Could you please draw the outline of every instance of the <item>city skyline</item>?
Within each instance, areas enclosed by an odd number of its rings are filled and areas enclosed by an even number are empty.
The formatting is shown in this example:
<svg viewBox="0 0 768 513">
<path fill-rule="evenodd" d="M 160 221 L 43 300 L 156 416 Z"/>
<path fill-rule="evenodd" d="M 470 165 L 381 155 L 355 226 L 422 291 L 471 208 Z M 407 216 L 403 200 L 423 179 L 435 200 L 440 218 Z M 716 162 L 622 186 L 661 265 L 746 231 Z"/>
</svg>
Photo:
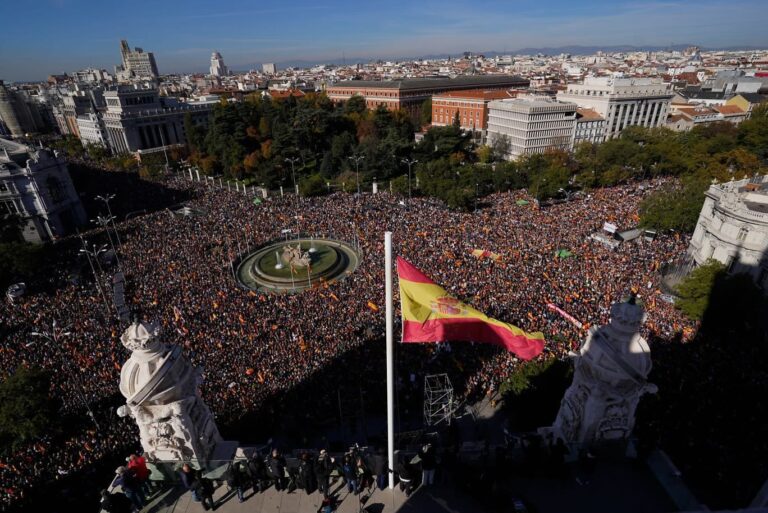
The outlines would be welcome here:
<svg viewBox="0 0 768 513">
<path fill-rule="evenodd" d="M 638 47 L 695 44 L 710 48 L 768 46 L 763 28 L 768 20 L 768 12 L 759 0 L 683 2 L 652 2 L 592 0 L 575 5 L 564 0 L 556 0 L 544 6 L 528 0 L 511 5 L 494 0 L 485 0 L 468 5 L 459 1 L 409 3 L 398 1 L 373 6 L 341 1 L 320 5 L 301 0 L 292 3 L 290 7 L 256 7 L 245 1 L 230 2 L 225 9 L 213 10 L 210 4 L 170 2 L 161 4 L 139 1 L 124 13 L 119 5 L 72 0 L 51 0 L 25 7 L 25 18 L 9 27 L 0 57 L 0 78 L 9 82 L 43 80 L 49 75 L 91 67 L 110 69 L 120 62 L 119 45 L 121 38 L 156 54 L 160 73 L 206 72 L 213 50 L 221 53 L 232 70 L 252 69 L 263 62 L 330 62 L 402 58 L 476 51 L 510 52 L 529 47 L 633 45 Z M 726 16 L 725 13 L 751 13 L 747 16 Z"/>
</svg>

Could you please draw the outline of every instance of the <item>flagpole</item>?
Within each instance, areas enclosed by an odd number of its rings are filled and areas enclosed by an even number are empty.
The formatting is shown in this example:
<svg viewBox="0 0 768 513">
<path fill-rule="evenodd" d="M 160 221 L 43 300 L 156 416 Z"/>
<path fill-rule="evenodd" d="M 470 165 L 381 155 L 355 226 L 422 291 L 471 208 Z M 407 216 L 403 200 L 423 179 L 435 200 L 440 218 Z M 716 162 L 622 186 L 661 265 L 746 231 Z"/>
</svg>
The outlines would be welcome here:
<svg viewBox="0 0 768 513">
<path fill-rule="evenodd" d="M 387 411 L 388 469 L 395 469 L 394 452 L 394 373 L 393 318 L 392 273 L 392 232 L 385 232 L 385 272 L 386 330 L 386 363 L 387 385 Z M 394 472 L 388 472 L 389 484 L 389 489 L 394 489 Z"/>
</svg>

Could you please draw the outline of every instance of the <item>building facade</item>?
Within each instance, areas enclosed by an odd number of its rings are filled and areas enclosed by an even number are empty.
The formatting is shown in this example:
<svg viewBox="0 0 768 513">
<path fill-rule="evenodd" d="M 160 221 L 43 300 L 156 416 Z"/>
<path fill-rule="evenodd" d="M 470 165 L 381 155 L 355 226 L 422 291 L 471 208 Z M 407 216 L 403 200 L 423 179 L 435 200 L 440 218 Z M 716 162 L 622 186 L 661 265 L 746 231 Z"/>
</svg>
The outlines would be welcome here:
<svg viewBox="0 0 768 513">
<path fill-rule="evenodd" d="M 44 129 L 43 123 L 34 104 L 24 91 L 20 91 L 9 89 L 0 79 L 0 120 L 5 126 L 9 135 L 14 138 L 23 136 L 28 133 L 34 133 Z"/>
<path fill-rule="evenodd" d="M 365 100 L 367 108 L 372 109 L 383 106 L 390 110 L 405 110 L 414 118 L 418 118 L 424 101 L 436 95 L 454 91 L 481 89 L 489 91 L 496 90 L 506 90 L 512 88 L 527 88 L 529 81 L 520 77 L 509 75 L 481 75 L 477 76 L 461 76 L 454 78 L 430 78 L 408 79 L 381 81 L 358 81 L 354 80 L 339 82 L 326 88 L 327 96 L 334 102 L 344 102 L 355 96 L 362 96 Z"/>
<path fill-rule="evenodd" d="M 132 86 L 121 86 L 104 93 L 107 107 L 103 115 L 103 121 L 109 147 L 115 154 L 159 149 L 175 145 L 186 144 L 184 118 L 187 113 L 191 114 L 193 123 L 207 123 L 208 117 L 212 111 L 212 105 L 207 103 L 200 105 L 181 103 L 159 96 L 157 89 L 144 89 Z"/>
<path fill-rule="evenodd" d="M 491 101 L 489 105 L 487 138 L 490 145 L 496 145 L 499 138 L 506 138 L 509 144 L 506 158 L 511 159 L 526 155 L 544 152 L 551 149 L 559 149 L 568 150 L 572 149 L 576 120 L 576 105 L 572 103 L 562 102 L 545 97 L 526 96 L 515 99 Z"/>
<path fill-rule="evenodd" d="M 263 63 L 262 66 L 262 72 L 265 74 L 272 74 L 272 75 L 276 74 L 277 70 L 276 64 L 274 63 Z"/>
<path fill-rule="evenodd" d="M 714 259 L 726 265 L 731 272 L 747 272 L 763 290 L 768 291 L 768 175 L 760 177 L 711 185 L 705 194 L 706 198 L 690 243 L 689 252 L 696 265 L 701 265 L 709 259 Z"/>
<path fill-rule="evenodd" d="M 160 77 L 153 52 L 144 52 L 142 48 L 137 47 L 131 50 L 126 40 L 121 40 L 122 69 L 137 78 L 154 79 Z"/>
<path fill-rule="evenodd" d="M 215 77 L 221 77 L 230 74 L 224 62 L 223 58 L 219 52 L 213 52 L 211 57 L 210 74 Z"/>
<path fill-rule="evenodd" d="M 488 113 L 488 105 L 491 101 L 516 97 L 519 91 L 505 90 L 484 90 L 455 91 L 436 95 L 432 97 L 432 108 L 431 125 L 436 126 L 452 125 L 458 113 L 459 124 L 462 130 L 483 132 L 487 129 Z"/>
<path fill-rule="evenodd" d="M 588 142 L 594 144 L 599 144 L 605 141 L 605 132 L 606 120 L 595 111 L 590 109 L 577 108 L 575 129 L 574 136 L 574 146 L 583 142 Z"/>
<path fill-rule="evenodd" d="M 640 78 L 588 77 L 583 84 L 569 84 L 566 91 L 562 91 L 557 94 L 558 100 L 576 103 L 579 107 L 591 109 L 599 113 L 606 121 L 605 133 L 606 139 L 618 137 L 622 130 L 628 126 L 660 127 L 665 124 L 673 94 L 669 85 L 658 79 Z"/>
<path fill-rule="evenodd" d="M 104 147 L 108 147 L 106 136 L 106 132 L 102 120 L 98 114 L 90 112 L 77 117 L 77 124 L 81 142 L 85 146 L 90 144 Z"/>
<path fill-rule="evenodd" d="M 0 139 L 0 213 L 20 216 L 21 222 L 21 233 L 24 240 L 34 243 L 47 242 L 66 235 L 88 221 L 78 195 L 73 186 L 65 161 L 55 152 L 41 148 L 33 148 L 4 139 Z"/>
</svg>

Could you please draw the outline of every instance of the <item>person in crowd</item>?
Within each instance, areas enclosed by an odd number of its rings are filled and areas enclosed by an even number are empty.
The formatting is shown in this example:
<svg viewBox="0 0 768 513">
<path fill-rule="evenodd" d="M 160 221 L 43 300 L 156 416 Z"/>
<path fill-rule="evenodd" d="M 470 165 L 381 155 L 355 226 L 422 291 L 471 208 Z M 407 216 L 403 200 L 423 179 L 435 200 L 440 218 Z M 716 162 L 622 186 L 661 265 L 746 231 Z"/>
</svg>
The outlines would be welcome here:
<svg viewBox="0 0 768 513">
<path fill-rule="evenodd" d="M 367 489 L 372 486 L 373 482 L 373 478 L 372 473 L 365 461 L 363 454 L 358 454 L 355 459 L 355 468 L 357 476 L 359 490 Z"/>
<path fill-rule="evenodd" d="M 216 509 L 215 503 L 213 498 L 214 490 L 213 482 L 209 479 L 200 476 L 193 484 L 193 489 L 201 499 L 203 508 L 207 511 Z"/>
<path fill-rule="evenodd" d="M 313 493 L 317 487 L 317 481 L 312 456 L 307 452 L 303 452 L 300 457 L 297 482 L 298 487 L 304 490 L 308 495 Z"/>
<path fill-rule="evenodd" d="M 150 472 L 147 466 L 146 458 L 132 453 L 128 458 L 127 467 L 132 470 L 133 470 L 142 487 L 144 493 L 148 495 L 150 492 L 150 482 L 149 480 Z"/>
<path fill-rule="evenodd" d="M 254 493 L 261 493 L 264 491 L 270 486 L 264 456 L 256 450 L 248 461 L 248 471 L 251 478 Z"/>
<path fill-rule="evenodd" d="M 434 484 L 434 477 L 436 465 L 436 458 L 434 449 L 431 443 L 426 443 L 418 453 L 418 455 L 421 461 L 422 477 L 422 486 L 425 486 Z"/>
<path fill-rule="evenodd" d="M 385 489 L 388 483 L 388 465 L 386 456 L 383 448 L 379 448 L 376 452 L 373 458 L 373 472 L 376 477 L 376 483 L 379 489 L 381 490 Z"/>
<path fill-rule="evenodd" d="M 414 484 L 416 473 L 411 463 L 404 459 L 398 464 L 397 470 L 400 490 L 405 493 L 406 497 L 410 496 L 415 487 Z"/>
<path fill-rule="evenodd" d="M 315 474 L 317 479 L 318 489 L 321 494 L 326 497 L 329 495 L 329 483 L 330 477 L 334 464 L 334 459 L 330 457 L 325 449 L 322 449 L 319 454 L 317 461 L 315 463 Z"/>
<path fill-rule="evenodd" d="M 136 509 L 140 510 L 146 504 L 146 499 L 141 488 L 141 484 L 133 471 L 124 466 L 121 466 L 116 469 L 117 478 L 113 481 L 113 486 L 120 486 L 125 496 L 129 499 Z"/>
<path fill-rule="evenodd" d="M 272 452 L 269 461 L 268 469 L 271 476 L 274 481 L 276 490 L 281 491 L 285 489 L 287 485 L 286 472 L 286 459 L 281 455 L 279 450 L 275 448 Z"/>
<path fill-rule="evenodd" d="M 240 503 L 244 502 L 244 493 L 246 489 L 250 484 L 247 473 L 247 464 L 242 461 L 237 461 L 232 463 L 232 464 L 228 470 L 227 483 L 230 488 L 235 490 Z"/>
<path fill-rule="evenodd" d="M 357 495 L 360 491 L 357 471 L 351 455 L 347 454 L 343 458 L 341 466 L 341 472 L 345 482 L 348 492 Z"/>
<path fill-rule="evenodd" d="M 185 463 L 179 472 L 181 482 L 185 489 L 192 492 L 192 497 L 195 502 L 201 502 L 201 499 L 197 491 L 198 472 L 192 467 L 189 464 Z"/>
<path fill-rule="evenodd" d="M 131 513 L 134 505 L 130 499 L 123 493 L 112 493 L 105 489 L 101 491 L 100 509 L 107 513 Z"/>
</svg>

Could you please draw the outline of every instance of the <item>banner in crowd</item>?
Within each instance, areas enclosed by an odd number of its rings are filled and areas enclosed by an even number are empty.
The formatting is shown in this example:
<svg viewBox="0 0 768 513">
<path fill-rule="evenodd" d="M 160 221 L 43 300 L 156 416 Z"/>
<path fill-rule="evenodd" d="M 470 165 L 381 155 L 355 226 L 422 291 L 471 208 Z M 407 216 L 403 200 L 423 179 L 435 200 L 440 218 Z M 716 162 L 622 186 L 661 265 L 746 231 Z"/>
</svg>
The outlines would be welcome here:
<svg viewBox="0 0 768 513">
<path fill-rule="evenodd" d="M 554 304 L 552 303 L 547 303 L 547 308 L 557 313 L 570 322 L 578 328 L 582 328 L 583 324 L 571 315 L 566 312 Z"/>
<path fill-rule="evenodd" d="M 481 260 L 485 258 L 489 258 L 498 263 L 501 259 L 501 255 L 490 251 L 479 249 L 473 249 L 470 253 L 477 258 Z"/>
<path fill-rule="evenodd" d="M 541 332 L 528 333 L 517 327 L 489 317 L 475 309 L 450 296 L 443 288 L 436 284 L 410 263 L 398 256 L 397 263 L 403 327 L 402 342 L 428 342 L 469 341 L 494 344 L 502 346 L 522 359 L 529 360 L 540 354 L 544 347 L 544 336 Z"/>
<path fill-rule="evenodd" d="M 575 256 L 570 250 L 566 249 L 560 249 L 555 252 L 555 257 L 558 258 L 567 258 Z"/>
</svg>

